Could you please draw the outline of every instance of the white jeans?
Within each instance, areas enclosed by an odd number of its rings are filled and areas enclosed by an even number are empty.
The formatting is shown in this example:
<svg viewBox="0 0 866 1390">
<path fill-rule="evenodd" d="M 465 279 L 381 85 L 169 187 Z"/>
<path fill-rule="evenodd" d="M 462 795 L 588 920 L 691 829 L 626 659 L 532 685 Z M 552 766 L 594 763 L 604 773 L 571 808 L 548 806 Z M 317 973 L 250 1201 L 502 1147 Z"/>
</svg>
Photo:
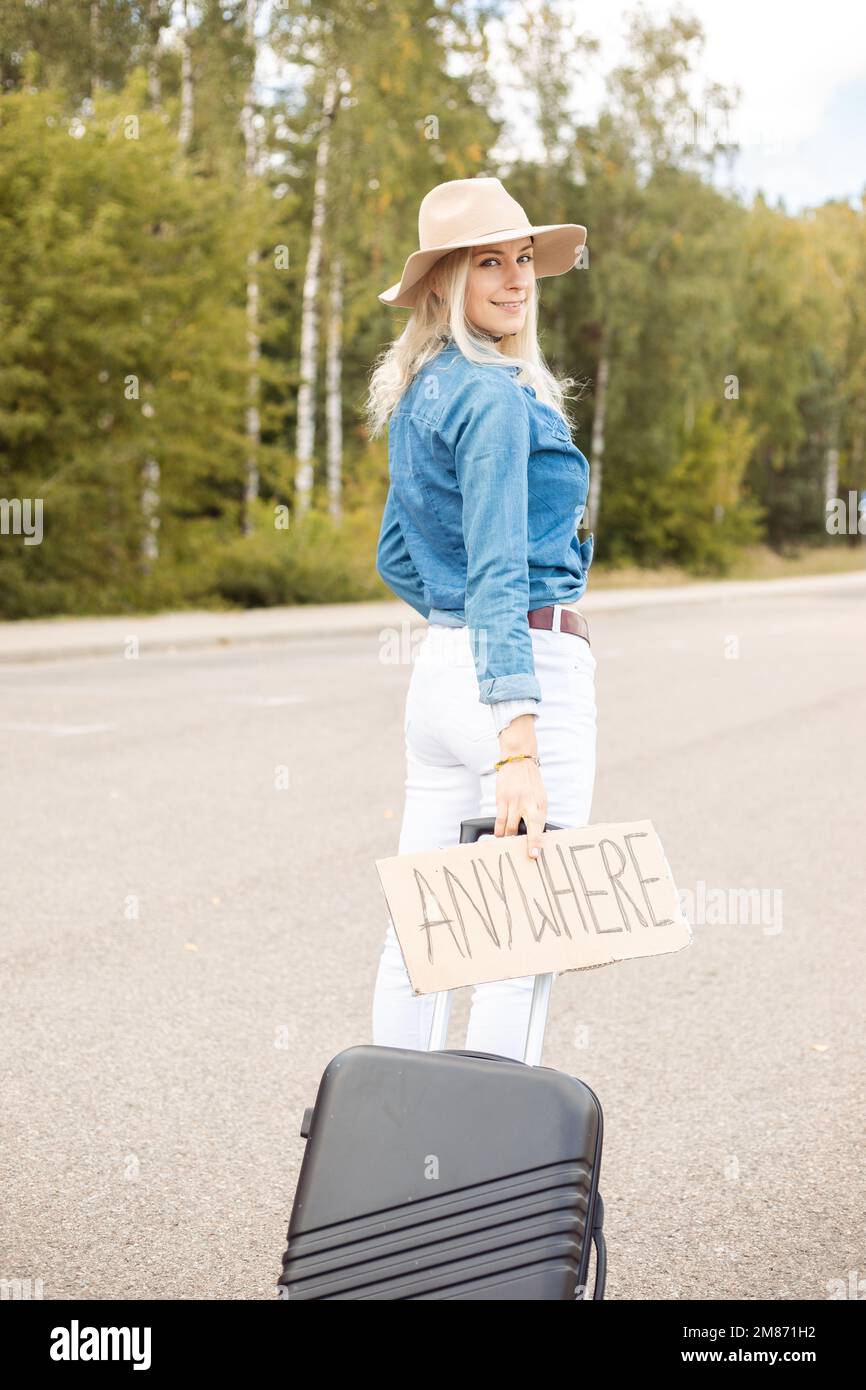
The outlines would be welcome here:
<svg viewBox="0 0 866 1390">
<path fill-rule="evenodd" d="M 458 845 L 462 819 L 496 815 L 496 774 L 493 764 L 501 755 L 489 705 L 481 704 L 468 627 L 429 626 L 417 654 L 408 689 L 404 721 L 406 756 L 405 806 L 398 850 L 399 854 Z M 535 724 L 541 775 L 548 799 L 546 822 L 565 827 L 589 824 L 596 762 L 595 658 L 587 641 L 572 633 L 530 628 L 535 670 L 543 694 Z M 390 916 L 373 998 L 373 1043 L 379 1045 L 427 1050 L 435 994 L 414 995 Z M 475 985 L 465 1048 L 521 1059 L 526 1037 L 534 976 Z"/>
</svg>

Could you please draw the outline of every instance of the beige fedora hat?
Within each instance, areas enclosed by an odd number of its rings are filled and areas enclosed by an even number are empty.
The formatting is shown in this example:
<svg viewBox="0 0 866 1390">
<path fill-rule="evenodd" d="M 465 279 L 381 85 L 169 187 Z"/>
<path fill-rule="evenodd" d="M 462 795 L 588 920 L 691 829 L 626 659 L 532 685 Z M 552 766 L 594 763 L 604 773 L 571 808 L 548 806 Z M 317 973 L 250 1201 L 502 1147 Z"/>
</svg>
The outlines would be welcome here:
<svg viewBox="0 0 866 1390">
<path fill-rule="evenodd" d="M 432 265 L 452 249 L 504 242 L 528 235 L 534 236 L 534 261 L 536 278 L 561 274 L 573 269 L 586 240 L 586 228 L 578 224 L 532 225 L 518 202 L 508 194 L 500 180 L 494 177 L 478 177 L 441 183 L 425 194 L 419 209 L 419 250 L 411 254 L 405 264 L 401 280 L 378 296 L 380 301 L 392 307 L 412 307 L 414 300 L 413 289 Z"/>
</svg>

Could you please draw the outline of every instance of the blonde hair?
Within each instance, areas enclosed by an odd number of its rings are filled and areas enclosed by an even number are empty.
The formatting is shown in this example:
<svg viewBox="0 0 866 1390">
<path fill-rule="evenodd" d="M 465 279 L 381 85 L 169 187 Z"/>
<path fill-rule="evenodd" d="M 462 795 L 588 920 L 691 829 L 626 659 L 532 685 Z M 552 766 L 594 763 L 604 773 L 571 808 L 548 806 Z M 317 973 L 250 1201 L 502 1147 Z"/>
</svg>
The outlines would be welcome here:
<svg viewBox="0 0 866 1390">
<path fill-rule="evenodd" d="M 538 281 L 532 283 L 529 294 L 529 307 L 519 333 L 502 338 L 502 352 L 495 348 L 489 336 L 469 321 L 465 310 L 472 249 L 468 247 L 449 252 L 429 269 L 415 287 L 414 305 L 402 333 L 378 354 L 370 379 L 365 409 L 371 439 L 382 433 L 401 397 L 416 376 L 442 349 L 447 332 L 467 359 L 482 365 L 502 366 L 503 358 L 521 368 L 514 380 L 533 387 L 537 398 L 557 410 L 570 428 L 574 425 L 565 408 L 567 389 L 576 383 L 569 377 L 557 379 L 545 363 L 538 341 Z M 442 294 L 438 294 L 432 284 L 434 274 Z"/>
</svg>

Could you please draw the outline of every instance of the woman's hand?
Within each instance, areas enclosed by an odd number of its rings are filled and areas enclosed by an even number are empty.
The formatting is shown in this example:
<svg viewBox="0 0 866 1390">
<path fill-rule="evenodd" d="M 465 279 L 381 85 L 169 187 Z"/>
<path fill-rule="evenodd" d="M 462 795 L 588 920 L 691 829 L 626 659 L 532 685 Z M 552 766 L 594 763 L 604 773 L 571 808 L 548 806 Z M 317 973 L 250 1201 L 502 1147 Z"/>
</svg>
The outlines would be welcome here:
<svg viewBox="0 0 866 1390">
<path fill-rule="evenodd" d="M 534 858 L 538 856 L 547 813 L 547 797 L 539 768 L 529 757 L 515 762 L 507 763 L 498 770 L 496 792 L 497 814 L 494 830 L 496 836 L 518 834 L 520 819 L 526 823 L 527 855 Z M 534 714 L 526 714 L 515 718 L 499 736 L 501 758 L 522 752 L 537 756 Z"/>
</svg>

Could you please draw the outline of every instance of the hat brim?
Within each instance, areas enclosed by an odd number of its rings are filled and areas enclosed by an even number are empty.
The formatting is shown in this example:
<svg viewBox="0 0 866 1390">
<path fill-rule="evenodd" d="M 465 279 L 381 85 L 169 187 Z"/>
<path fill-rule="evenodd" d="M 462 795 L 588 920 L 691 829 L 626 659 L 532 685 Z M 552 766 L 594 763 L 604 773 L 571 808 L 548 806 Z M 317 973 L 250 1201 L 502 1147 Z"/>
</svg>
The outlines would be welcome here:
<svg viewBox="0 0 866 1390">
<path fill-rule="evenodd" d="M 579 224 L 547 224 L 540 226 L 533 226 L 502 230 L 413 253 L 407 260 L 400 281 L 378 296 L 379 300 L 390 307 L 414 307 L 415 293 L 418 283 L 434 263 L 453 250 L 468 246 L 482 246 L 534 236 L 534 261 L 536 278 L 562 274 L 574 268 L 586 240 L 587 228 Z"/>
</svg>

